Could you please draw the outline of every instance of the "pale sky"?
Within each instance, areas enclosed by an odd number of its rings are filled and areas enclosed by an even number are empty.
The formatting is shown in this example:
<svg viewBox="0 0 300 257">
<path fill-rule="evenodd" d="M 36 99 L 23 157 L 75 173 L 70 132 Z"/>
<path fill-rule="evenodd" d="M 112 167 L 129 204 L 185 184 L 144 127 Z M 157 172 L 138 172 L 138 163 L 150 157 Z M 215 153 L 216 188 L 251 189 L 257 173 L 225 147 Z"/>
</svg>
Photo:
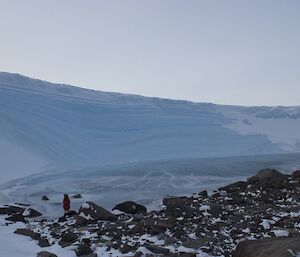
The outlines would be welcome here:
<svg viewBox="0 0 300 257">
<path fill-rule="evenodd" d="M 237 0 L 208 0 L 204 1 L 198 0 L 109 0 L 105 1 L 97 0 L 0 0 L 0 71 L 20 73 L 24 75 L 49 81 L 70 84 L 99 90 L 155 96 L 167 98 L 226 104 L 249 105 L 300 105 L 300 0 L 253 0 L 249 1 Z"/>
</svg>

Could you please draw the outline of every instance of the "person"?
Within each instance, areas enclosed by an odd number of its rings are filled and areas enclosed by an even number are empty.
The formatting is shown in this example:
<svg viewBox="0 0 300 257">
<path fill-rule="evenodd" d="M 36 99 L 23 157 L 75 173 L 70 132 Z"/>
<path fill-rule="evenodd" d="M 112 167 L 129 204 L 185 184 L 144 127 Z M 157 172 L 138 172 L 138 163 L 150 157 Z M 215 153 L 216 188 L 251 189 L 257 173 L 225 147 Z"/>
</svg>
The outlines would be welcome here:
<svg viewBox="0 0 300 257">
<path fill-rule="evenodd" d="M 70 208 L 70 200 L 67 194 L 64 195 L 63 206 L 65 214 L 67 214 L 69 212 Z"/>
</svg>

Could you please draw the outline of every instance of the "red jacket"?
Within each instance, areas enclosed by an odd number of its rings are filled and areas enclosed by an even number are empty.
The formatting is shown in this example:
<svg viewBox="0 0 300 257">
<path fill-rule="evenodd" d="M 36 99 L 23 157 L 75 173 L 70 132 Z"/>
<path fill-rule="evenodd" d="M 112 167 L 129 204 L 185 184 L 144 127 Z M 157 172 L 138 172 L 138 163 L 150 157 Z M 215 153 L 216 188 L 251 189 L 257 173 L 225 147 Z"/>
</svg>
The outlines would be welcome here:
<svg viewBox="0 0 300 257">
<path fill-rule="evenodd" d="M 69 197 L 65 197 L 63 201 L 63 206 L 64 210 L 69 210 L 70 208 L 70 201 Z"/>
</svg>

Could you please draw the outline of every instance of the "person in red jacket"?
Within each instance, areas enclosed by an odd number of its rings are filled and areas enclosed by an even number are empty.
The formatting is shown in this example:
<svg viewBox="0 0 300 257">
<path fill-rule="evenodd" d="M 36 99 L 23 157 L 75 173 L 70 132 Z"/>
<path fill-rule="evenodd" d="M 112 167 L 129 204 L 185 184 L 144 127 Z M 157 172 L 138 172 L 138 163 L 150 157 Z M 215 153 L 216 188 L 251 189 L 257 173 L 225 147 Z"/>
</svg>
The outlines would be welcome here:
<svg viewBox="0 0 300 257">
<path fill-rule="evenodd" d="M 69 212 L 70 208 L 70 200 L 67 194 L 64 195 L 63 206 L 65 213 L 66 214 Z"/>
</svg>

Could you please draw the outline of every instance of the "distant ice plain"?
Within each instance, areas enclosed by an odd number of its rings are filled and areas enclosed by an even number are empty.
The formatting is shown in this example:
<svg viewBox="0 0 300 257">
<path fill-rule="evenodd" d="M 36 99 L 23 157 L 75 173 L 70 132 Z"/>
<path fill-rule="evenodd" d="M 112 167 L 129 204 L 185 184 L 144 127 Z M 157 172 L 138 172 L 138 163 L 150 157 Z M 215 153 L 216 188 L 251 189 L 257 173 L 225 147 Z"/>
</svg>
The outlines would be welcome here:
<svg viewBox="0 0 300 257">
<path fill-rule="evenodd" d="M 204 190 L 212 191 L 223 185 L 242 180 L 256 173 L 258 170 L 266 168 L 275 168 L 283 172 L 288 173 L 295 170 L 300 169 L 300 154 L 284 154 L 282 155 L 248 156 L 241 157 L 213 158 L 179 160 L 125 164 L 116 166 L 108 166 L 89 168 L 59 172 L 51 172 L 43 173 L 12 181 L 0 187 L 1 191 L 1 201 L 6 202 L 19 202 L 32 204 L 36 208 L 51 217 L 56 217 L 62 214 L 62 210 L 61 203 L 63 194 L 67 193 L 71 195 L 81 193 L 83 197 L 82 199 L 72 199 L 72 208 L 78 209 L 83 202 L 88 201 L 93 201 L 106 208 L 110 209 L 115 205 L 123 201 L 131 200 L 136 201 L 147 206 L 151 210 L 160 208 L 162 198 L 168 195 L 175 196 L 189 195 Z M 51 200 L 42 202 L 41 197 L 46 194 Z"/>
</svg>

